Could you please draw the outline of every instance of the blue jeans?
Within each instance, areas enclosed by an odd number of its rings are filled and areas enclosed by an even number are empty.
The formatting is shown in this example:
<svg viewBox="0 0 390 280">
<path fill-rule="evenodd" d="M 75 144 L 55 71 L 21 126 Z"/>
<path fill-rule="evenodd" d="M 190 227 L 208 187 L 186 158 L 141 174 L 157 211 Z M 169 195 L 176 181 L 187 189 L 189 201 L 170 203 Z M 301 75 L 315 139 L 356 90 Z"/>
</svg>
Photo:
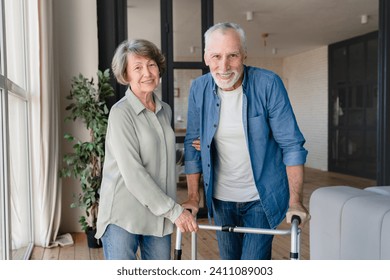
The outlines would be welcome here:
<svg viewBox="0 0 390 280">
<path fill-rule="evenodd" d="M 167 235 L 163 237 L 159 237 L 153 236 L 132 234 L 120 227 L 113 224 L 107 225 L 107 228 L 101 239 L 103 244 L 104 259 L 109 260 L 136 260 L 136 254 L 139 245 L 142 260 L 171 260 L 171 235 Z"/>
<path fill-rule="evenodd" d="M 226 260 L 271 260 L 273 235 L 257 234 L 237 233 L 217 231 L 217 237 L 219 250 L 221 259 Z M 217 226 L 228 225 L 233 225 L 239 227 L 264 228 L 269 230 L 270 227 L 262 206 L 260 200 L 249 202 L 239 203 L 241 202 L 227 202 L 213 198 L 214 221 Z"/>
</svg>

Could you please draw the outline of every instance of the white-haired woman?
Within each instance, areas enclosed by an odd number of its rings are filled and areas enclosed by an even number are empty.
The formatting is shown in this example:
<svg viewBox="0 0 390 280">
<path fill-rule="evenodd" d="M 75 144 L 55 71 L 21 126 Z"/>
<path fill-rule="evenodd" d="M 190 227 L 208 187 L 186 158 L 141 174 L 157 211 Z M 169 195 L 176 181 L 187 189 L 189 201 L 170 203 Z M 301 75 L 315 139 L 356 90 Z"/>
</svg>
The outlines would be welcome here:
<svg viewBox="0 0 390 280">
<path fill-rule="evenodd" d="M 175 137 L 171 124 L 172 112 L 170 106 L 158 98 L 154 92 L 165 69 L 165 58 L 154 44 L 146 40 L 138 39 L 121 43 L 115 52 L 112 63 L 112 70 L 118 82 L 128 86 L 125 96 L 112 107 L 109 115 L 106 139 L 105 158 L 98 216 L 96 237 L 102 240 L 105 259 L 136 259 L 136 253 L 139 247 L 142 259 L 170 259 L 171 245 L 171 235 L 174 223 L 182 231 L 195 231 L 199 228 L 191 213 L 175 202 L 176 195 L 175 156 Z"/>
</svg>

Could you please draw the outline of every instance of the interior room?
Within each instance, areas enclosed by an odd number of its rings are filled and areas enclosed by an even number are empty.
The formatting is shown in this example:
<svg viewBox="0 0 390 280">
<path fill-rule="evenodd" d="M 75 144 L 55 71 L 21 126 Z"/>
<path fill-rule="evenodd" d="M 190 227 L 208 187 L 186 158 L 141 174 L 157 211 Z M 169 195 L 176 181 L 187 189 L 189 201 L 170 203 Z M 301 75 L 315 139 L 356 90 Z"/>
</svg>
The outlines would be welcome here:
<svg viewBox="0 0 390 280">
<path fill-rule="evenodd" d="M 204 31 L 214 23 L 230 21 L 237 23 L 245 30 L 247 39 L 247 57 L 245 64 L 271 70 L 280 76 L 287 90 L 298 123 L 306 139 L 305 148 L 309 151 L 305 167 L 305 206 L 310 207 L 311 194 L 320 188 L 330 186 L 347 186 L 359 189 L 358 196 L 368 196 L 367 192 L 361 193 L 367 187 L 390 186 L 390 151 L 386 148 L 390 135 L 389 112 L 389 66 L 390 3 L 385 0 L 299 0 L 116 0 L 0 0 L 0 191 L 0 260 L 57 259 L 103 259 L 102 248 L 88 249 L 80 218 L 85 215 L 85 209 L 78 204 L 81 191 L 79 179 L 59 174 L 65 165 L 64 156 L 73 152 L 76 141 L 90 141 L 90 132 L 81 120 L 67 120 L 70 101 L 68 97 L 74 78 L 80 75 L 98 84 L 98 70 L 109 70 L 114 50 L 124 39 L 141 38 L 153 41 L 167 58 L 167 69 L 155 93 L 173 109 L 172 126 L 175 132 L 177 153 L 176 171 L 177 175 L 178 200 L 183 201 L 187 195 L 183 156 L 189 90 L 192 80 L 209 71 L 204 62 Z M 303 259 L 311 259 L 311 232 L 308 226 L 302 233 Z M 106 100 L 108 109 L 123 96 L 126 88 L 111 80 L 115 94 Z M 284 258 L 281 253 L 288 244 L 288 238 L 278 238 L 274 258 Z M 203 200 L 198 219 L 207 224 L 207 210 Z M 216 241 L 213 233 L 206 233 L 199 239 Z M 219 256 L 215 253 L 202 255 L 200 259 L 214 259 Z M 341 189 L 340 196 L 345 197 L 349 190 Z M 390 254 L 382 253 L 381 258 L 390 259 Z M 74 247 L 81 244 L 83 248 L 77 253 Z M 318 258 L 330 256 L 314 252 Z M 68 134 L 73 135 L 75 143 L 69 140 Z M 390 191 L 383 194 L 390 201 Z"/>
</svg>

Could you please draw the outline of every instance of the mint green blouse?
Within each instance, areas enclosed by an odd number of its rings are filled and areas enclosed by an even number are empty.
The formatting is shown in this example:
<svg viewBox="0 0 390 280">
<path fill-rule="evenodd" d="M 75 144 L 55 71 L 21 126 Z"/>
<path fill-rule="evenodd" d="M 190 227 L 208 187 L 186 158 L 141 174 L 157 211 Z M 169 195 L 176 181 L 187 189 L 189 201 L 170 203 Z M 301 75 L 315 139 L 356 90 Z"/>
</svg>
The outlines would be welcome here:
<svg viewBox="0 0 390 280">
<path fill-rule="evenodd" d="M 154 93 L 154 98 L 156 105 L 156 113 L 147 109 L 129 88 L 125 96 L 112 107 L 110 112 L 106 137 L 105 156 L 98 217 L 96 238 L 100 238 L 109 224 L 114 224 L 134 234 L 162 236 L 172 233 L 174 221 L 179 217 L 183 210 L 181 206 L 175 202 L 176 196 L 176 171 L 175 136 L 171 125 L 172 111 L 168 104 L 161 101 Z"/>
</svg>

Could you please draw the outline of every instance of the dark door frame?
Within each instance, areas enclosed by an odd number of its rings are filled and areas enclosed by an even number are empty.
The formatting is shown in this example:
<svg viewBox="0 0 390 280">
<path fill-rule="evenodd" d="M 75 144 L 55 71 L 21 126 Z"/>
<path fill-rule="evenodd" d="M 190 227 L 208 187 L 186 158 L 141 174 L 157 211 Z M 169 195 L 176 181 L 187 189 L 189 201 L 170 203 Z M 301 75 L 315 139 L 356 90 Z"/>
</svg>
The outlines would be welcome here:
<svg viewBox="0 0 390 280">
<path fill-rule="evenodd" d="M 127 22 L 127 0 L 97 0 L 97 15 L 98 37 L 98 55 L 99 59 L 98 66 L 100 70 L 111 69 L 111 61 L 117 46 L 128 37 Z M 115 91 L 115 96 L 106 101 L 109 108 L 121 98 L 125 95 L 126 87 L 116 82 L 113 76 L 111 79 L 111 83 Z"/>
<path fill-rule="evenodd" d="M 378 45 L 378 108 L 377 131 L 377 185 L 381 186 L 384 185 L 390 185 L 390 145 L 389 147 L 390 139 L 390 35 L 390 2 L 386 0 L 379 0 L 379 22 Z"/>
</svg>

